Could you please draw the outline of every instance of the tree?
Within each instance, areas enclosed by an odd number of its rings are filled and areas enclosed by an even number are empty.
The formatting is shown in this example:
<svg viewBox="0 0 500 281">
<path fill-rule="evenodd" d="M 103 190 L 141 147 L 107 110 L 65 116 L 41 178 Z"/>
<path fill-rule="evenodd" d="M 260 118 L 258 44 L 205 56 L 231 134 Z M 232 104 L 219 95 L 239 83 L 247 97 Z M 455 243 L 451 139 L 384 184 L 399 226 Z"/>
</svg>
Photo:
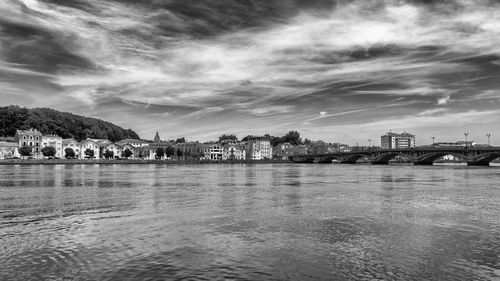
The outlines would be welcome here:
<svg viewBox="0 0 500 281">
<path fill-rule="evenodd" d="M 302 141 L 300 137 L 300 133 L 296 131 L 289 131 L 286 135 L 282 137 L 282 141 L 285 142 L 291 143 L 293 145 L 297 145 L 302 144 Z"/>
<path fill-rule="evenodd" d="M 181 149 L 177 149 L 176 152 L 177 157 L 179 158 L 183 156 L 183 151 Z"/>
<path fill-rule="evenodd" d="M 179 138 L 174 142 L 179 143 L 185 143 L 186 142 L 184 137 L 180 137 L 182 138 Z"/>
<path fill-rule="evenodd" d="M 41 149 L 41 153 L 42 151 L 43 156 L 48 157 L 53 157 L 55 156 L 57 152 L 55 148 L 51 146 L 46 146 Z"/>
<path fill-rule="evenodd" d="M 176 154 L 176 149 L 174 147 L 170 146 L 168 146 L 165 151 L 167 157 L 171 157 L 174 156 L 175 152 Z"/>
<path fill-rule="evenodd" d="M 76 156 L 75 151 L 71 148 L 66 148 L 65 151 L 65 158 L 67 159 L 74 158 Z"/>
<path fill-rule="evenodd" d="M 122 152 L 122 157 L 128 158 L 127 159 L 133 155 L 133 152 L 128 148 L 126 149 Z"/>
<path fill-rule="evenodd" d="M 87 156 L 85 157 L 90 159 L 94 158 L 94 150 L 87 148 L 89 149 L 86 149 L 84 153 Z"/>
<path fill-rule="evenodd" d="M 106 150 L 103 155 L 106 159 L 113 159 L 114 155 L 114 152 L 110 150 Z"/>
<path fill-rule="evenodd" d="M 238 141 L 238 139 L 235 135 L 231 135 L 223 134 L 223 135 L 219 137 L 219 142 L 226 141 L 224 140 L 229 141 L 227 140 L 232 141 Z"/>
<path fill-rule="evenodd" d="M 19 154 L 24 157 L 28 157 L 31 156 L 32 152 L 32 151 L 31 147 L 25 146 L 23 146 L 18 149 Z"/>
<path fill-rule="evenodd" d="M 8 106 L 4 107 L 0 107 L 0 118 L 5 115 L 5 128 L 1 127 L 6 131 L 0 131 L 8 136 L 14 136 L 17 129 L 27 129 L 32 128 L 37 129 L 43 134 L 56 134 L 64 138 L 74 138 L 79 142 L 87 137 L 94 138 L 106 138 L 113 142 L 126 138 L 139 139 L 139 136 L 132 129 L 125 129 L 108 122 L 102 120 L 80 116 L 65 112 L 62 112 L 46 108 L 37 108 L 29 109 L 16 106 Z M 4 121 L 2 118 L 0 122 Z"/>
<path fill-rule="evenodd" d="M 311 145 L 312 143 L 312 141 L 306 138 L 303 143 L 303 144 L 307 145 Z"/>
<path fill-rule="evenodd" d="M 241 139 L 242 142 L 247 141 L 250 139 L 256 137 L 252 135 L 248 135 Z"/>
<path fill-rule="evenodd" d="M 161 148 L 156 149 L 156 159 L 162 159 L 165 154 L 165 153 L 164 149 L 160 147 Z"/>
</svg>

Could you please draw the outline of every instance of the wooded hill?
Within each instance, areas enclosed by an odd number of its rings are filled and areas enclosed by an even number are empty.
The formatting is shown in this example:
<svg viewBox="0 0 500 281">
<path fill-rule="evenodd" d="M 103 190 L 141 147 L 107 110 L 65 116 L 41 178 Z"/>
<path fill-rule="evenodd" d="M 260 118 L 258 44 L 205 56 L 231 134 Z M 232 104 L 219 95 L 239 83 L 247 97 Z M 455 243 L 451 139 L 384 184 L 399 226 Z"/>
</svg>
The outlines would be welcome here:
<svg viewBox="0 0 500 281">
<path fill-rule="evenodd" d="M 30 109 L 12 105 L 0 108 L 0 136 L 14 136 L 17 129 L 27 129 L 32 128 L 37 129 L 43 134 L 54 134 L 64 138 L 75 138 L 78 142 L 87 138 L 107 139 L 114 142 L 120 140 L 128 138 L 135 139 L 139 139 L 138 134 L 130 129 L 124 129 L 109 122 L 94 118 L 86 117 L 47 108 L 36 108 Z"/>
</svg>

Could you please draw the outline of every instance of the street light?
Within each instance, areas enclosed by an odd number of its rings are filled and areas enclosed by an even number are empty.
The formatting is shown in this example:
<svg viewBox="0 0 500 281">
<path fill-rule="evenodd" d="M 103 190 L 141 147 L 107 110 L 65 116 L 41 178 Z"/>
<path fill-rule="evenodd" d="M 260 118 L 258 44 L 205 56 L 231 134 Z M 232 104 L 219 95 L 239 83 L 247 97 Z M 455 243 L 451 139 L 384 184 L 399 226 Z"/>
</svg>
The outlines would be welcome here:
<svg viewBox="0 0 500 281">
<path fill-rule="evenodd" d="M 491 134 L 489 133 L 486 135 L 488 139 L 488 146 L 492 146 L 490 144 L 490 140 Z"/>
<path fill-rule="evenodd" d="M 470 134 L 468 133 L 464 133 L 465 139 L 465 147 L 467 147 L 468 146 L 467 141 L 467 136 Z"/>
<path fill-rule="evenodd" d="M 432 146 L 434 146 L 435 142 L 435 137 L 433 136 L 431 137 L 432 141 Z"/>
</svg>

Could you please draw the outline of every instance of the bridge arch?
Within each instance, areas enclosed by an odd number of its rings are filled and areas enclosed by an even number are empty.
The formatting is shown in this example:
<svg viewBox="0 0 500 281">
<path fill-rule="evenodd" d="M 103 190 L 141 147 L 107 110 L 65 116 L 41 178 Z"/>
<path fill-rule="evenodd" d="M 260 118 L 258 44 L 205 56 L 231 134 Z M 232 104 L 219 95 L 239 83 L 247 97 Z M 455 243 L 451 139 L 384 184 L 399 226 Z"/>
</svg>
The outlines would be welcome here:
<svg viewBox="0 0 500 281">
<path fill-rule="evenodd" d="M 468 161 L 468 165 L 488 166 L 490 162 L 498 158 L 500 158 L 500 152 L 493 152 L 489 153 L 486 153 L 478 155 Z"/>
<path fill-rule="evenodd" d="M 414 157 L 412 155 L 400 152 L 388 152 L 390 153 L 386 153 L 379 155 L 375 156 L 372 160 L 372 164 L 389 164 L 389 161 L 393 159 L 398 156 L 403 156 L 413 161 L 414 159 Z"/>
<path fill-rule="evenodd" d="M 355 164 L 359 159 L 364 158 L 369 156 L 365 154 L 349 154 L 351 155 L 347 155 L 341 159 L 341 163 L 346 164 Z"/>
<path fill-rule="evenodd" d="M 448 155 L 452 155 L 456 157 L 464 160 L 469 161 L 469 158 L 465 155 L 458 153 L 447 151 L 438 151 L 440 152 L 436 152 L 428 153 L 418 157 L 417 159 L 414 159 L 414 164 L 417 165 L 432 165 L 434 161 L 444 156 Z"/>
<path fill-rule="evenodd" d="M 340 156 L 330 155 L 328 156 L 326 156 L 318 157 L 317 160 L 318 163 L 324 163 L 331 164 L 333 160 L 341 160 L 341 158 Z"/>
</svg>

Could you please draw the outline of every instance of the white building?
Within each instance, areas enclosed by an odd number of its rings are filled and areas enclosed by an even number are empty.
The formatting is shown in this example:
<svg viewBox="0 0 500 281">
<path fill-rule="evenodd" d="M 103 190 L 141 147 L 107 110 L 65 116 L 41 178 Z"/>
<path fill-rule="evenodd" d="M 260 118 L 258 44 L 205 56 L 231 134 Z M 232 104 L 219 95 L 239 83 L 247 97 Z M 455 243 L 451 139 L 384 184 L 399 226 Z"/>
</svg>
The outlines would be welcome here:
<svg viewBox="0 0 500 281">
<path fill-rule="evenodd" d="M 63 157 L 66 157 L 66 149 L 69 148 L 73 149 L 76 158 L 81 158 L 81 145 L 79 142 L 72 138 L 68 139 L 63 139 L 62 142 L 62 147 Z"/>
<path fill-rule="evenodd" d="M 16 157 L 20 157 L 18 150 L 19 146 L 18 143 L 8 142 L 0 142 L 0 159 L 6 159 Z"/>
<path fill-rule="evenodd" d="M 115 143 L 108 143 L 104 148 L 103 155 L 108 150 L 112 152 L 113 152 L 113 158 L 117 158 L 121 157 L 122 150 L 122 146 L 119 145 Z"/>
<path fill-rule="evenodd" d="M 87 149 L 93 150 L 94 154 L 93 158 L 95 159 L 99 159 L 99 151 L 100 151 L 98 143 L 90 139 L 86 139 L 81 142 L 80 156 L 78 156 L 82 159 L 88 158 L 86 154 L 85 153 Z"/>
<path fill-rule="evenodd" d="M 208 160 L 218 161 L 223 160 L 223 156 L 224 150 L 223 146 L 220 144 L 209 144 L 204 147 L 204 158 Z"/>
<path fill-rule="evenodd" d="M 415 146 L 415 135 L 410 134 L 406 132 L 400 134 L 389 132 L 382 136 L 381 137 L 381 148 L 384 149 L 399 149 L 414 148 Z"/>
<path fill-rule="evenodd" d="M 246 158 L 246 153 L 245 149 L 238 144 L 234 142 L 235 143 L 227 143 L 222 146 L 223 147 L 223 151 L 222 160 L 245 160 Z"/>
<path fill-rule="evenodd" d="M 55 157 L 59 158 L 63 158 L 64 156 L 63 147 L 63 143 L 62 145 L 63 140 L 61 137 L 54 135 L 44 135 L 42 138 L 42 148 L 47 147 L 53 147 L 57 150 L 56 151 Z"/>
</svg>

